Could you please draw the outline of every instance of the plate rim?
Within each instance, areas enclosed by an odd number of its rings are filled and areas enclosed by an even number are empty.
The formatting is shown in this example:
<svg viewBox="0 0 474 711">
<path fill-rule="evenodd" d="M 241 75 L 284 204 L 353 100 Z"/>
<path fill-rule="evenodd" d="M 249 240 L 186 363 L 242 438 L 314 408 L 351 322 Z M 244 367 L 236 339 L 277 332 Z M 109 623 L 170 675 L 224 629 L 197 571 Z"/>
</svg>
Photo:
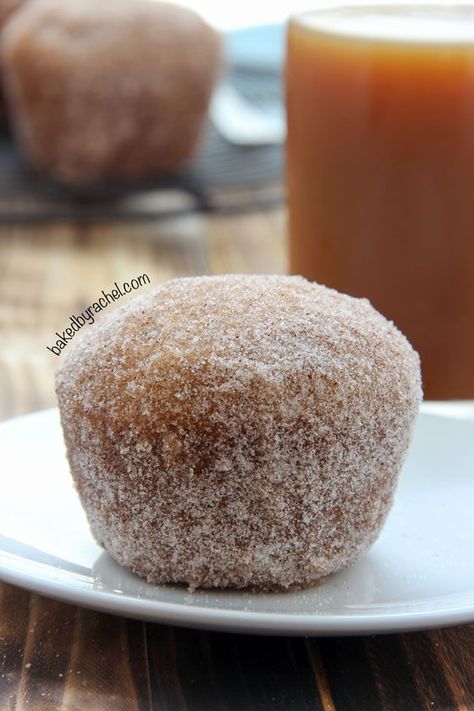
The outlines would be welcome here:
<svg viewBox="0 0 474 711">
<path fill-rule="evenodd" d="M 207 607 L 141 598 L 124 593 L 119 594 L 68 585 L 61 581 L 52 579 L 30 571 L 20 570 L 8 563 L 8 556 L 23 560 L 22 556 L 0 550 L 0 579 L 4 581 L 35 593 L 68 603 L 114 615 L 183 627 L 242 633 L 290 636 L 342 636 L 398 633 L 463 624 L 474 622 L 474 589 L 459 593 L 448 593 L 425 600 L 454 599 L 453 607 L 434 607 L 423 610 L 401 610 L 384 613 L 326 614 L 265 612 Z M 463 401 L 459 409 L 456 403 L 424 402 L 419 412 L 426 414 L 453 417 L 474 422 L 474 401 Z M 48 408 L 0 422 L 0 429 L 17 421 L 39 416 L 48 417 L 57 416 L 58 408 Z M 460 597 L 463 602 L 455 603 Z"/>
<path fill-rule="evenodd" d="M 465 624 L 474 622 L 474 591 L 467 592 L 465 597 L 471 597 L 471 602 L 454 606 L 450 609 L 407 610 L 385 614 L 323 615 L 313 614 L 261 612 L 211 608 L 138 598 L 125 594 L 115 595 L 104 591 L 73 587 L 26 572 L 18 572 L 6 566 L 0 558 L 0 577 L 3 581 L 51 598 L 86 608 L 129 618 L 184 627 L 192 627 L 220 631 L 291 636 L 343 636 L 398 633 Z M 457 595 L 448 593 L 444 596 L 448 599 Z"/>
</svg>

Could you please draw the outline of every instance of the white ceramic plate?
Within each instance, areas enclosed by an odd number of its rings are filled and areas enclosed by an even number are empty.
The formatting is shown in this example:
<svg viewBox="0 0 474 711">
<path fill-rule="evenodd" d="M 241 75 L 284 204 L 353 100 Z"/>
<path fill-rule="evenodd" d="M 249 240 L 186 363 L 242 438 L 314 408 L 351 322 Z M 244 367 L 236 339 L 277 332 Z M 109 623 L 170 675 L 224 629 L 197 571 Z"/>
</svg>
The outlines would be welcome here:
<svg viewBox="0 0 474 711">
<path fill-rule="evenodd" d="M 404 631 L 474 621 L 474 405 L 424 404 L 411 451 L 401 476 L 396 502 L 378 542 L 357 565 L 331 577 L 319 587 L 283 594 L 261 594 L 235 591 L 189 592 L 183 587 L 151 585 L 120 567 L 93 541 L 71 481 L 65 457 L 57 410 L 48 410 L 0 424 L 1 495 L 0 500 L 0 577 L 7 581 L 56 598 L 116 614 L 185 626 L 271 634 L 338 635 Z"/>
</svg>

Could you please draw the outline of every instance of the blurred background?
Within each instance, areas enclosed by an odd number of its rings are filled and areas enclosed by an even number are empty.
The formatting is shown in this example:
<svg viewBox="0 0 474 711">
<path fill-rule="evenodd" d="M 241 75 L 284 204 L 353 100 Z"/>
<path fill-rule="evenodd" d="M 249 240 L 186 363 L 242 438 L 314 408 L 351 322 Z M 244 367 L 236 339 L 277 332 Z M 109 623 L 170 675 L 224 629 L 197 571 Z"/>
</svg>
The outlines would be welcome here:
<svg viewBox="0 0 474 711">
<path fill-rule="evenodd" d="M 236 272 L 283 272 L 286 268 L 285 224 L 283 176 L 283 145 L 285 130 L 281 76 L 284 50 L 284 21 L 290 10 L 288 3 L 239 3 L 234 6 L 216 2 L 181 2 L 199 13 L 222 35 L 224 59 L 203 126 L 199 144 L 182 168 L 156 175 L 117 179 L 112 175 L 79 184 L 59 179 L 53 170 L 37 168 L 14 123 L 22 111 L 33 113 L 36 107 L 15 105 L 16 116 L 9 115 L 3 124 L 0 142 L 0 413 L 4 418 L 55 405 L 54 370 L 59 359 L 47 349 L 68 324 L 70 316 L 81 312 L 105 290 L 145 272 L 149 275 L 152 287 L 175 276 Z M 10 14 L 4 25 L 14 22 L 15 14 L 26 10 L 7 3 Z M 31 63 L 36 63 L 41 46 L 33 47 Z M 297 2 L 292 11 L 308 5 Z M 8 59 L 13 66 L 16 60 L 13 53 Z M 18 75 L 26 68 L 17 65 Z"/>
<path fill-rule="evenodd" d="M 4 418 L 55 404 L 53 372 L 59 358 L 48 350 L 74 314 L 80 313 L 104 291 L 144 273 L 150 277 L 151 287 L 176 276 L 237 272 L 282 273 L 288 270 L 284 173 L 285 117 L 283 79 L 286 21 L 291 13 L 338 4 L 330 0 L 319 2 L 288 1 L 223 3 L 209 0 L 186 0 L 164 11 L 161 3 L 144 0 L 62 3 L 58 0 L 0 0 L 3 99 L 0 138 L 0 413 Z M 189 8 L 199 14 L 203 21 L 189 19 Z"/>
</svg>

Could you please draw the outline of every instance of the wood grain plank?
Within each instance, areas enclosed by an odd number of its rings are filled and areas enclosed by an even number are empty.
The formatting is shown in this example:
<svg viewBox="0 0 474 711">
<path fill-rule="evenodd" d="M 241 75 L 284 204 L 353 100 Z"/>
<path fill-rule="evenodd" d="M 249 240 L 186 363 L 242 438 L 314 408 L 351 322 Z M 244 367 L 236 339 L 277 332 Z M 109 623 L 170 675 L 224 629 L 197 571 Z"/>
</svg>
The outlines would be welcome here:
<svg viewBox="0 0 474 711">
<path fill-rule="evenodd" d="M 337 710 L 352 711 L 372 711 L 383 709 L 382 700 L 379 693 L 374 675 L 368 658 L 363 638 L 328 638 L 320 640 L 308 640 L 308 646 L 319 644 L 321 656 L 333 702 Z M 407 706 L 407 710 L 415 711 L 416 707 Z"/>
<path fill-rule="evenodd" d="M 310 660 L 322 706 L 325 711 L 336 711 L 336 707 L 332 696 L 326 672 L 317 640 L 310 641 L 306 639 L 305 643 L 308 656 Z"/>
<path fill-rule="evenodd" d="M 72 641 L 70 645 L 70 656 L 63 697 L 62 708 L 69 709 L 83 709 L 90 708 L 99 711 L 141 711 L 141 703 L 150 698 L 148 690 L 142 686 L 138 690 L 136 684 L 137 678 L 132 672 L 130 662 L 130 650 L 135 646 L 129 644 L 128 635 L 134 632 L 124 618 L 115 617 L 76 607 Z"/>
<path fill-rule="evenodd" d="M 183 693 L 180 674 L 177 666 L 176 655 L 175 630 L 170 627 L 160 625 L 146 624 L 145 629 L 147 646 L 148 666 L 151 689 L 153 708 L 162 710 L 173 709 L 177 711 L 186 711 L 187 707 Z"/>
<path fill-rule="evenodd" d="M 286 246 L 284 238 L 284 220 L 279 211 L 277 216 L 270 212 L 253 214 L 232 216 L 217 216 L 207 224 L 207 240 L 209 255 L 210 272 L 214 274 L 229 273 L 283 273 L 286 268 Z"/>
<path fill-rule="evenodd" d="M 128 661 L 133 687 L 134 685 L 138 706 L 141 711 L 146 711 L 153 708 L 151 682 L 149 664 L 147 637 L 147 626 L 144 622 L 135 620 L 126 620 L 127 629 Z"/>
<path fill-rule="evenodd" d="M 474 707 L 474 624 L 438 630 L 433 630 L 427 633 L 433 646 L 438 663 L 434 662 L 435 668 L 441 668 L 448 684 L 454 701 L 453 706 L 461 711 L 472 711 Z"/>
<path fill-rule="evenodd" d="M 224 702 L 224 708 L 234 711 L 258 711 L 262 709 L 297 709 L 301 711 L 322 711 L 322 706 L 319 699 L 304 645 L 301 639 L 210 633 L 209 638 L 209 656 L 213 667 L 215 683 Z"/>
<path fill-rule="evenodd" d="M 16 709 L 20 711 L 35 708 L 39 710 L 61 706 L 63 697 L 65 679 L 68 672 L 70 652 L 76 608 L 33 594 L 31 597 L 29 623 Z"/>
<path fill-rule="evenodd" d="M 30 604 L 30 593 L 0 581 L 0 709 L 12 709 L 16 706 L 24 662 L 24 652 L 29 626 Z"/>
<path fill-rule="evenodd" d="M 404 649 L 407 661 L 411 668 L 413 678 L 420 695 L 425 701 L 425 709 L 442 709 L 456 707 L 456 700 L 452 693 L 446 678 L 444 665 L 437 664 L 436 651 L 428 634 L 420 633 L 419 634 L 401 635 L 399 639 Z"/>
<path fill-rule="evenodd" d="M 205 709 L 212 709 L 216 711 L 225 711 L 228 707 L 220 685 L 213 661 L 210 633 L 193 630 L 176 629 L 174 633 L 176 650 L 176 664 L 179 676 L 182 693 L 188 711 L 205 711 Z"/>
<path fill-rule="evenodd" d="M 407 657 L 405 648 L 402 644 L 400 636 L 391 636 L 368 637 L 363 639 L 367 656 L 381 701 L 382 709 L 389 711 L 398 711 L 401 698 L 407 704 L 407 708 L 418 709 L 425 709 L 425 700 L 416 683 L 415 679 L 416 669 L 411 665 L 411 661 Z"/>
</svg>

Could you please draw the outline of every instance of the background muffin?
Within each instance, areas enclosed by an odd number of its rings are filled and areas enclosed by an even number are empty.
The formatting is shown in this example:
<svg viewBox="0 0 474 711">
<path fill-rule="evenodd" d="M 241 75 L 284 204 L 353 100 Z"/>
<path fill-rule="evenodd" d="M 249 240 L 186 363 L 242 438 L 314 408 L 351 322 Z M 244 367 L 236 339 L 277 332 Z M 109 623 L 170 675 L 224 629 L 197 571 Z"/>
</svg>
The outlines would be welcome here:
<svg viewBox="0 0 474 711">
<path fill-rule="evenodd" d="M 81 183 L 108 177 L 136 178 L 176 170 L 190 157 L 196 146 L 204 120 L 220 61 L 220 42 L 216 33 L 192 11 L 169 4 L 140 0 L 31 0 L 12 20 L 4 32 L 3 51 L 7 93 L 16 130 L 25 155 L 37 169 L 46 171 L 60 180 Z"/>
<path fill-rule="evenodd" d="M 0 44 L 1 42 L 1 34 L 6 23 L 16 9 L 17 10 L 25 0 L 0 0 Z M 3 72 L 3 68 L 0 71 L 0 122 L 8 120 L 3 88 L 3 78 L 1 75 Z"/>
</svg>

